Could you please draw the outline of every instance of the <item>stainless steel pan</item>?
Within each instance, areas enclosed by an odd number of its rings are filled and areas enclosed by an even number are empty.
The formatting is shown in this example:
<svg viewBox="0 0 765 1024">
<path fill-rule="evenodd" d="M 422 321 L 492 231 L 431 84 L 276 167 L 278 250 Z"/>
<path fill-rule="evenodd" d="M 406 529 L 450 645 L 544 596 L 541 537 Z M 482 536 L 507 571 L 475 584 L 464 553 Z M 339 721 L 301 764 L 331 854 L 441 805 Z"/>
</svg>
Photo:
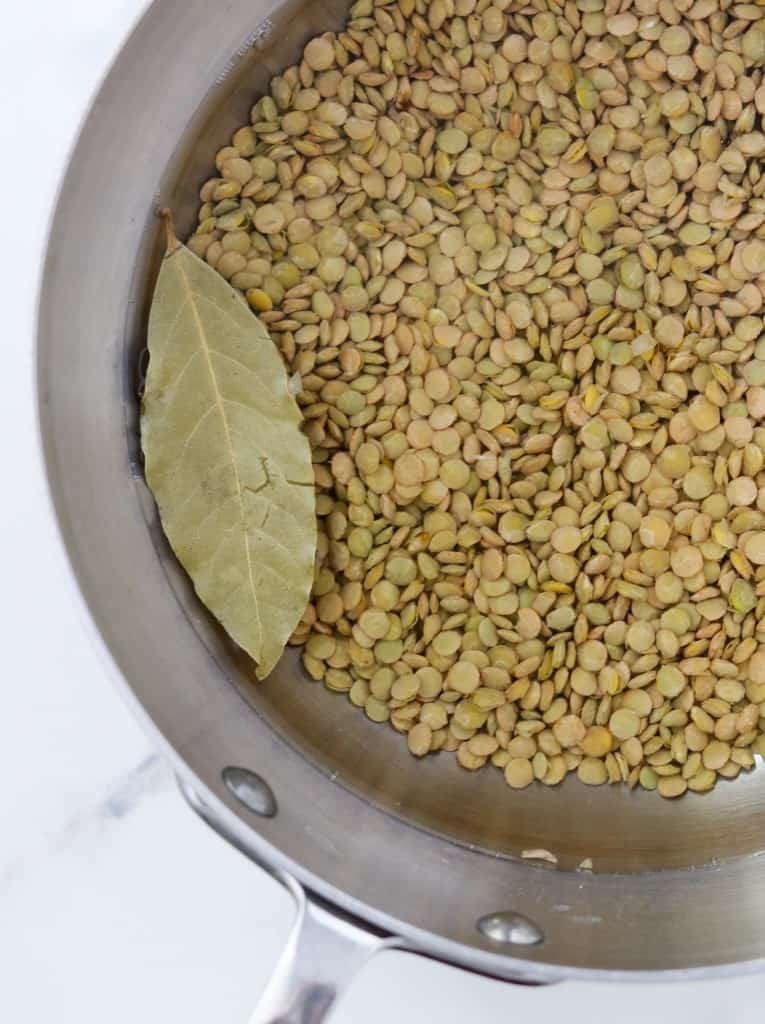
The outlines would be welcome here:
<svg viewBox="0 0 765 1024">
<path fill-rule="evenodd" d="M 346 702 L 306 680 L 292 651 L 264 684 L 255 685 L 250 664 L 232 648 L 194 598 L 164 539 L 140 470 L 136 393 L 138 354 L 144 343 L 147 307 L 162 245 L 153 212 L 159 203 L 173 208 L 181 233 L 192 224 L 198 186 L 272 74 L 296 59 L 307 37 L 340 24 L 346 5 L 255 0 L 156 0 L 127 42 L 97 96 L 70 161 L 52 228 L 39 316 L 39 400 L 42 438 L 56 512 L 75 576 L 128 697 L 175 767 L 190 802 L 224 835 L 288 886 L 300 905 L 298 929 L 256 1020 L 318 1021 L 349 974 L 377 949 L 390 944 L 509 980 L 545 983 L 565 978 L 686 977 L 756 969 L 765 965 L 765 835 L 765 771 L 671 803 L 649 794 L 566 783 L 555 789 L 508 790 L 498 771 L 474 775 L 438 758 L 416 764 L 394 732 L 374 726 Z M 529 863 L 520 853 L 538 847 L 555 853 L 558 865 Z M 594 861 L 594 874 L 575 870 L 586 856 Z"/>
</svg>

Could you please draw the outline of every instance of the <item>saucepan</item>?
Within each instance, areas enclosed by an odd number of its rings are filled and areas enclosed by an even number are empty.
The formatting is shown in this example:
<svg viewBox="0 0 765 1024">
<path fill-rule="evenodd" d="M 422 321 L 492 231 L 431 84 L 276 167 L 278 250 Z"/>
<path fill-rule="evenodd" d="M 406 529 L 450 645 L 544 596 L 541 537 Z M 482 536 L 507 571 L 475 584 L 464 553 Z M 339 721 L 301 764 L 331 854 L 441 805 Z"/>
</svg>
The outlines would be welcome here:
<svg viewBox="0 0 765 1024">
<path fill-rule="evenodd" d="M 674 801 L 620 787 L 591 789 L 572 779 L 557 787 L 510 791 L 498 772 L 470 773 L 438 756 L 416 763 L 399 735 L 370 723 L 347 702 L 308 680 L 291 650 L 268 680 L 256 684 L 251 663 L 233 648 L 200 605 L 165 541 L 143 476 L 139 445 L 137 392 L 150 296 L 162 250 L 156 207 L 171 207 L 181 236 L 192 226 L 198 192 L 215 157 L 273 75 L 295 60 L 308 37 L 342 25 L 346 3 L 257 0 L 155 0 L 124 46 L 92 105 L 71 158 L 53 220 L 39 312 L 38 372 L 41 433 L 53 501 L 74 576 L 126 696 L 172 764 L 188 801 L 213 827 L 290 889 L 299 907 L 295 932 L 254 1020 L 318 1022 L 351 974 L 373 953 L 390 945 L 509 981 L 544 983 L 564 979 L 687 978 L 761 969 L 765 958 L 765 771 Z"/>
</svg>

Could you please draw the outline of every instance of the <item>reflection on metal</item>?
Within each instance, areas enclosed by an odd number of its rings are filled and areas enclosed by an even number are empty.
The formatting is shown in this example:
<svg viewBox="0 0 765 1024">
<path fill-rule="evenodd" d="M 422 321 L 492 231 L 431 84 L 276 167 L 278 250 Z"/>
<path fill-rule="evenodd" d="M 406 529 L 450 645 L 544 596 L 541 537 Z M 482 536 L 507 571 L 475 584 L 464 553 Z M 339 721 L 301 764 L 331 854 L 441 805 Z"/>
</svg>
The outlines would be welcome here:
<svg viewBox="0 0 765 1024">
<path fill-rule="evenodd" d="M 256 814 L 262 817 L 275 817 L 278 807 L 275 797 L 268 783 L 259 775 L 247 769 L 239 767 L 229 766 L 223 770 L 222 777 L 228 789 L 243 805 Z"/>
<path fill-rule="evenodd" d="M 485 936 L 496 943 L 528 946 L 540 944 L 544 941 L 544 935 L 537 925 L 521 914 L 510 911 L 504 911 L 482 916 L 477 923 L 477 928 Z"/>
</svg>

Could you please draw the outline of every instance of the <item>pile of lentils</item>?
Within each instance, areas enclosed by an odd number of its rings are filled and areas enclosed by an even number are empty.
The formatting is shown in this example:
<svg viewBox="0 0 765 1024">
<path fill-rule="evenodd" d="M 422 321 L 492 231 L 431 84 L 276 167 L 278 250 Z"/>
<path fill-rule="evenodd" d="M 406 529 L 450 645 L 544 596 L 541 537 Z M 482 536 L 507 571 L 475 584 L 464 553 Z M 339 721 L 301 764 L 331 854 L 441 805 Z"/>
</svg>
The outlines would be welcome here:
<svg viewBox="0 0 765 1024">
<path fill-rule="evenodd" d="M 510 788 L 559 784 L 570 771 L 588 785 L 624 782 L 672 798 L 734 778 L 765 752 L 765 132 L 765 13 L 762 4 L 704 0 L 357 0 L 342 31 L 309 40 L 299 62 L 278 76 L 216 160 L 218 175 L 202 186 L 198 228 L 188 245 L 240 290 L 269 330 L 295 379 L 315 464 L 319 542 L 312 600 L 295 635 L 308 675 L 404 735 L 413 756 L 452 750 L 463 768 L 499 767 Z"/>
</svg>

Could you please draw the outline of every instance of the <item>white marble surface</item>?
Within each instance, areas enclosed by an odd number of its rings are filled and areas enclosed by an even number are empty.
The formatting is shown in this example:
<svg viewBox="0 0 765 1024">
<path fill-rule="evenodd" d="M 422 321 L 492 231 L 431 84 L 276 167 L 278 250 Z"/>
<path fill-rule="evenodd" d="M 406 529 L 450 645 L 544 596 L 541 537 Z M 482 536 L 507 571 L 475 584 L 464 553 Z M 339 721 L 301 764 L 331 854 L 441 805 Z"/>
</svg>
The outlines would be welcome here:
<svg viewBox="0 0 765 1024">
<path fill-rule="evenodd" d="M 3 556 L 0 601 L 3 646 L 0 724 L 0 1020 L 9 1024 L 81 1024 L 176 1021 L 186 1024 L 244 1024 L 288 931 L 293 908 L 282 891 L 202 826 L 183 805 L 165 768 L 114 693 L 78 619 L 67 585 L 65 564 L 50 515 L 36 445 L 32 382 L 33 310 L 46 223 L 65 156 L 88 99 L 143 0 L 39 0 L 32 10 L 16 5 L 4 11 L 4 54 L 0 69 L 0 190 L 5 211 L 0 219 L 0 279 L 2 291 L 0 454 L 4 471 L 0 517 Z M 741 1022 L 756 1019 L 765 999 L 765 976 L 681 986 L 564 985 L 544 990 L 511 988 L 398 953 L 387 953 L 367 967 L 338 1006 L 335 1024 L 430 1020 L 483 1024 L 506 1017 L 577 1024 L 608 1013 L 622 1024 L 641 1021 Z M 211 2 L 210 11 L 222 16 L 226 5 Z"/>
</svg>

